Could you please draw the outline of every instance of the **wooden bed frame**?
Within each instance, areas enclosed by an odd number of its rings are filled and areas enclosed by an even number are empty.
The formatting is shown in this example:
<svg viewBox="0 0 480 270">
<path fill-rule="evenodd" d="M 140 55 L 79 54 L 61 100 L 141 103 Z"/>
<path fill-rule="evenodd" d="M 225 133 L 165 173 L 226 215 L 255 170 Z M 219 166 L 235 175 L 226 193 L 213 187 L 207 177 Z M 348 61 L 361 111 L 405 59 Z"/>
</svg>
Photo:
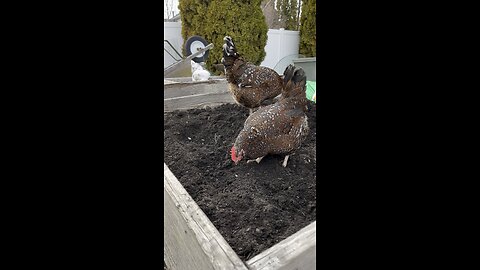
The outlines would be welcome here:
<svg viewBox="0 0 480 270">
<path fill-rule="evenodd" d="M 191 197 L 164 162 L 164 260 L 169 270 L 224 270 L 228 269 L 259 270 L 306 270 L 315 269 L 316 261 L 316 221 L 305 227 L 291 236 L 259 254 L 246 262 L 242 261 Z M 227 89 L 226 80 L 217 78 L 207 82 L 176 82 L 169 80 L 165 82 L 164 101 L 164 111 L 171 111 L 177 109 L 182 110 L 220 105 L 224 103 L 235 103 Z"/>
</svg>

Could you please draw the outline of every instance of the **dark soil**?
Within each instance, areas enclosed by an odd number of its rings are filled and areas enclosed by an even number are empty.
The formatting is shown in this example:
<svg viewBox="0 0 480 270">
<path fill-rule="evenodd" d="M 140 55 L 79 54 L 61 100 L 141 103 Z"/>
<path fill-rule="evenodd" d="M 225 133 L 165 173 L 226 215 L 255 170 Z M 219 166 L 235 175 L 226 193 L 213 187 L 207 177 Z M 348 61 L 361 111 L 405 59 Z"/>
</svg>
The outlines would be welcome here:
<svg viewBox="0 0 480 270">
<path fill-rule="evenodd" d="M 279 242 L 316 220 L 316 108 L 314 104 L 308 113 L 310 132 L 309 136 L 300 149 L 290 156 L 287 167 L 282 167 L 283 155 L 267 156 L 258 164 L 255 162 L 247 164 L 243 159 L 236 167 L 231 160 L 229 152 L 248 115 L 248 110 L 233 104 L 226 104 L 217 107 L 164 113 L 164 158 L 167 165 L 237 254 L 245 261 Z"/>
</svg>

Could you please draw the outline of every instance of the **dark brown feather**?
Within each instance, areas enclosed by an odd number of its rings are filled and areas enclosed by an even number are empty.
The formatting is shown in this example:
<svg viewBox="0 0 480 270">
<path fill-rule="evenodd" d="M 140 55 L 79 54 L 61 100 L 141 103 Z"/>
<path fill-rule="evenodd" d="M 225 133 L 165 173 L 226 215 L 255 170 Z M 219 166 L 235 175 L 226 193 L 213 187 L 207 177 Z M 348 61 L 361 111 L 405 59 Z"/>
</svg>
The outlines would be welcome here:
<svg viewBox="0 0 480 270">
<path fill-rule="evenodd" d="M 264 156 L 268 154 L 288 154 L 299 148 L 309 132 L 307 117 L 305 113 L 307 109 L 307 100 L 305 94 L 305 75 L 301 69 L 294 70 L 289 67 L 288 78 L 285 89 L 285 95 L 277 103 L 260 108 L 248 117 L 245 122 L 244 127 L 236 139 L 234 145 L 239 152 L 242 149 L 248 159 L 253 159 Z"/>
<path fill-rule="evenodd" d="M 272 69 L 265 67 L 260 67 L 248 62 L 238 54 L 231 38 L 227 36 L 224 39 L 222 64 L 224 65 L 226 77 L 229 84 L 229 89 L 237 103 L 249 108 L 257 108 L 266 102 L 269 103 L 273 103 L 273 98 L 281 94 L 283 87 L 283 81 L 279 74 Z"/>
</svg>

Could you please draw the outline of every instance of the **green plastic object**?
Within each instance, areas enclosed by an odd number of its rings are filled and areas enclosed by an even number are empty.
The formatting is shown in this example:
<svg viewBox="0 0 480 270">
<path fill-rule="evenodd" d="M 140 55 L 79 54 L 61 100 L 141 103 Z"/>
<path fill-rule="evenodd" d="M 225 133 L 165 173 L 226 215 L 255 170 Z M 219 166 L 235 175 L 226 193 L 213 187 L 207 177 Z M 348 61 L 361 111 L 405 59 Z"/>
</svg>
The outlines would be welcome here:
<svg viewBox="0 0 480 270">
<path fill-rule="evenodd" d="M 316 104 L 316 81 L 307 81 L 306 85 L 307 87 L 306 91 L 306 95 L 307 99 L 315 102 Z"/>
</svg>

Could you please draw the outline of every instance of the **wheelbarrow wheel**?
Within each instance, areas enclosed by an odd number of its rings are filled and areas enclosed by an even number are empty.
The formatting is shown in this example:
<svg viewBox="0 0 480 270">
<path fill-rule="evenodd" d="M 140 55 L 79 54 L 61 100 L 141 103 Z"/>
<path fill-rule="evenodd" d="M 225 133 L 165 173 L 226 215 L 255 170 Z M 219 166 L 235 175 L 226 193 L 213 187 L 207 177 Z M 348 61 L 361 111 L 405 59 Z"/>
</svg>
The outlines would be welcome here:
<svg viewBox="0 0 480 270">
<path fill-rule="evenodd" d="M 194 53 L 198 51 L 198 49 L 204 49 L 208 44 L 206 40 L 199 36 L 191 36 L 187 41 L 185 45 L 187 54 L 187 56 L 189 56 Z M 197 63 L 205 62 L 208 57 L 209 53 L 209 50 L 208 50 L 200 54 L 194 58 L 192 60 Z"/>
</svg>

